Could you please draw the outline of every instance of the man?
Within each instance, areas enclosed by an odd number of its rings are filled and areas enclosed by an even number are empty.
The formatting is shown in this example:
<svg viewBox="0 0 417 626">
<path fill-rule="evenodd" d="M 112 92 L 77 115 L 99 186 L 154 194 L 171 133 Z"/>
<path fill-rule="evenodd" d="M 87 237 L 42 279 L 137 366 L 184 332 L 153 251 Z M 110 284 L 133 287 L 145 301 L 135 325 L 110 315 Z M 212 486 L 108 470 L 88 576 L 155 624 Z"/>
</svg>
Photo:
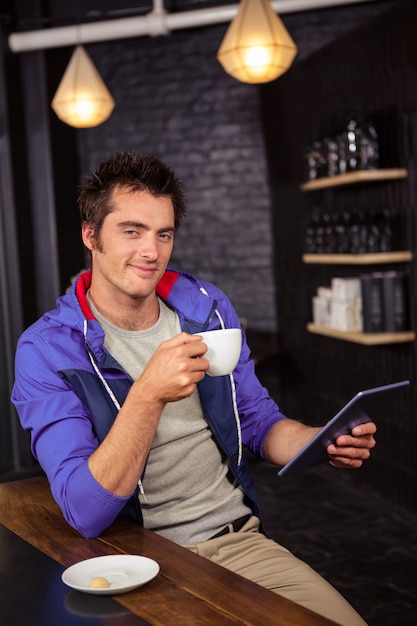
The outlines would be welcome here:
<svg viewBox="0 0 417 626">
<path fill-rule="evenodd" d="M 283 465 L 319 430 L 286 418 L 256 378 L 245 336 L 239 363 L 231 376 L 213 377 L 205 375 L 210 363 L 204 356 L 207 349 L 198 332 L 224 327 L 239 327 L 239 319 L 227 297 L 213 285 L 167 267 L 173 249 L 175 233 L 185 213 L 183 186 L 168 167 L 153 157 L 120 152 L 106 160 L 82 184 L 79 196 L 83 242 L 91 256 L 92 270 L 79 276 L 68 294 L 58 299 L 57 308 L 47 313 L 20 337 L 16 357 L 16 378 L 12 397 L 24 428 L 30 432 L 33 452 L 48 477 L 52 492 L 68 522 L 84 536 L 97 536 L 119 516 L 128 518 L 330 618 L 350 626 L 365 623 L 341 597 L 309 567 L 259 532 L 259 514 L 254 485 L 243 454 L 243 446 L 274 464 Z M 337 467 L 359 467 L 369 456 L 374 442 L 375 424 L 362 424 L 327 448 L 330 463 Z"/>
</svg>

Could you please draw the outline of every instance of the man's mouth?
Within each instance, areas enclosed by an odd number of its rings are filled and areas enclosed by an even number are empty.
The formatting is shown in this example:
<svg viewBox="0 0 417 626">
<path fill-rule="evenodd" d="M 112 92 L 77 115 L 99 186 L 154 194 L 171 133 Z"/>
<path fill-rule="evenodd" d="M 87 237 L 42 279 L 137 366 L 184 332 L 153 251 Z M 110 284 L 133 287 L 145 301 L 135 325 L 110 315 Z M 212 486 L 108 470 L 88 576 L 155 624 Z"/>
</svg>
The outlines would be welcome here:
<svg viewBox="0 0 417 626">
<path fill-rule="evenodd" d="M 139 265 L 129 264 L 129 266 L 137 275 L 145 277 L 150 277 L 154 276 L 158 269 L 156 266 L 152 265 Z"/>
</svg>

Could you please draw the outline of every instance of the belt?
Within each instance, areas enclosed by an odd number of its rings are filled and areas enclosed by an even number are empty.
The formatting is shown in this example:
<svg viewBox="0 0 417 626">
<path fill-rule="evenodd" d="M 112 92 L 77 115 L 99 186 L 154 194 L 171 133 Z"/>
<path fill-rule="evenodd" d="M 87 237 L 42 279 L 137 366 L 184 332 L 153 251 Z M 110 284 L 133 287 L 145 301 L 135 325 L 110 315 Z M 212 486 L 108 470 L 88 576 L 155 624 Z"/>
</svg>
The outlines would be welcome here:
<svg viewBox="0 0 417 626">
<path fill-rule="evenodd" d="M 247 514 L 228 525 L 221 530 L 209 539 L 213 539 L 233 532 L 237 532 L 243 528 L 243 527 L 250 518 L 252 514 Z"/>
</svg>

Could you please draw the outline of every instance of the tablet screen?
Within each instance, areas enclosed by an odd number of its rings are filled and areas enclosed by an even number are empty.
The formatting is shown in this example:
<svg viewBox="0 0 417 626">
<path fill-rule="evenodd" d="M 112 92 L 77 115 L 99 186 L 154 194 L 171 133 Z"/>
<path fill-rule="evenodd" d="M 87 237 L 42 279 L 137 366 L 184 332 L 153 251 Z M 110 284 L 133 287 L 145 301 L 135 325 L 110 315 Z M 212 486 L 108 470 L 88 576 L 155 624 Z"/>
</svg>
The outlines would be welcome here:
<svg viewBox="0 0 417 626">
<path fill-rule="evenodd" d="M 411 383 L 407 380 L 361 391 L 360 391 L 325 425 L 323 429 L 290 460 L 278 473 L 280 477 L 301 471 L 311 466 L 330 461 L 326 451 L 328 445 L 336 440 L 338 436 L 349 433 L 354 426 L 374 420 L 395 398 L 402 389 Z"/>
</svg>

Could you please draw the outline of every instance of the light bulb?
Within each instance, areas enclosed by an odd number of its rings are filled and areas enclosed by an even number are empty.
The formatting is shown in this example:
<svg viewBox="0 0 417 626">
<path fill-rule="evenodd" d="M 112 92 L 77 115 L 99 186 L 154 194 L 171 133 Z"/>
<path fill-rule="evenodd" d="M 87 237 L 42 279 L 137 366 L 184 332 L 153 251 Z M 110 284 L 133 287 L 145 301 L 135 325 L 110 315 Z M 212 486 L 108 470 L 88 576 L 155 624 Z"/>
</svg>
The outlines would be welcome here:
<svg viewBox="0 0 417 626">
<path fill-rule="evenodd" d="M 245 63 L 253 74 L 255 72 L 263 73 L 267 67 L 271 64 L 271 58 L 272 56 L 270 51 L 267 47 L 263 46 L 254 46 L 247 49 L 244 54 L 244 59 Z"/>
</svg>

